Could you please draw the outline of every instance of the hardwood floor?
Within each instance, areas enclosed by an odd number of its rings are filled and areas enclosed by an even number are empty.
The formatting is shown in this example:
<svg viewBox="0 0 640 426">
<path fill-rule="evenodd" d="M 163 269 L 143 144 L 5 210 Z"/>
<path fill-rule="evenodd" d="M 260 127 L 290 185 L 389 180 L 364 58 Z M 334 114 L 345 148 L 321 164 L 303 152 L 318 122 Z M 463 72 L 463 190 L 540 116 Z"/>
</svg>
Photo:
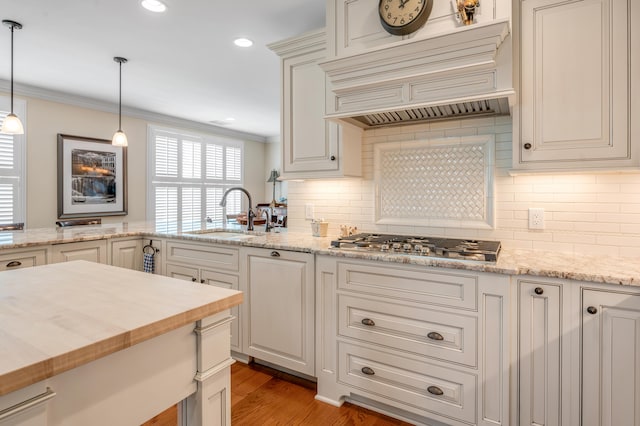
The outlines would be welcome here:
<svg viewBox="0 0 640 426">
<path fill-rule="evenodd" d="M 231 366 L 231 404 L 232 426 L 281 425 L 327 426 L 332 425 L 366 426 L 409 425 L 406 423 L 348 403 L 339 408 L 315 400 L 316 388 L 315 383 L 254 363 L 249 365 L 237 362 Z M 147 421 L 143 426 L 177 426 L 177 408 L 173 406 L 164 412 Z"/>
<path fill-rule="evenodd" d="M 377 413 L 348 403 L 339 408 L 315 400 L 316 384 L 257 364 L 248 365 L 237 362 L 232 367 L 231 413 L 233 426 L 252 425 L 354 425 L 380 426 L 391 425 L 409 425 L 404 422 Z"/>
</svg>

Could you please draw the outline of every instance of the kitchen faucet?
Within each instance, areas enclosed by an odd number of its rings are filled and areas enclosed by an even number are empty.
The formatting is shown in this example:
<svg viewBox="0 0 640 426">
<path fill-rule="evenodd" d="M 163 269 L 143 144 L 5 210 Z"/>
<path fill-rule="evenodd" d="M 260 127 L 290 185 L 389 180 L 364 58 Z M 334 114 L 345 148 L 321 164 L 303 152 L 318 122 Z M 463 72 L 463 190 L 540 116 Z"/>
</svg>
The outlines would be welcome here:
<svg viewBox="0 0 640 426">
<path fill-rule="evenodd" d="M 249 203 L 248 207 L 247 216 L 247 231 L 253 231 L 254 229 L 253 225 L 253 221 L 255 214 L 252 209 L 252 201 L 251 196 L 247 190 L 241 187 L 232 187 L 225 191 L 219 204 L 222 207 L 226 207 L 226 199 L 228 194 L 232 191 L 237 190 L 242 192 L 246 194 L 248 198 L 248 203 Z"/>
<path fill-rule="evenodd" d="M 270 232 L 273 227 L 271 223 L 272 223 L 272 218 L 271 209 L 269 208 L 267 209 L 262 209 L 262 214 L 263 216 L 265 212 L 267 217 L 267 218 L 265 226 L 265 232 Z"/>
</svg>

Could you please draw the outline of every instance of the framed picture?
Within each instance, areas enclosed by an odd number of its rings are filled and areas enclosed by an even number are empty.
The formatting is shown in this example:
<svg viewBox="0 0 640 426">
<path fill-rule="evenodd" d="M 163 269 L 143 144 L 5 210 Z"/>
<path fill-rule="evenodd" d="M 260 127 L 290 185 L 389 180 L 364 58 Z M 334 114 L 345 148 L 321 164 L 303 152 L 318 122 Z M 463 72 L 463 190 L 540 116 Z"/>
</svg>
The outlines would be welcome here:
<svg viewBox="0 0 640 426">
<path fill-rule="evenodd" d="M 127 189 L 126 172 L 127 168 L 126 147 L 119 147 L 111 145 L 111 141 L 91 138 L 57 134 L 58 144 L 57 150 L 58 160 L 58 218 L 127 215 Z"/>
</svg>

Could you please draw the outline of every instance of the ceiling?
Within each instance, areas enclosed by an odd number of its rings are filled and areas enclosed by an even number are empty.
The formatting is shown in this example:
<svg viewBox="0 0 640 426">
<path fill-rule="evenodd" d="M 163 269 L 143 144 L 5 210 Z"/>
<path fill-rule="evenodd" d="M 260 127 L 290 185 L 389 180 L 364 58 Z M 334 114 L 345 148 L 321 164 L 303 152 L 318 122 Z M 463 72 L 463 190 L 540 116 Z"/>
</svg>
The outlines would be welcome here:
<svg viewBox="0 0 640 426">
<path fill-rule="evenodd" d="M 202 123 L 222 122 L 230 116 L 236 120 L 223 128 L 268 138 L 275 137 L 280 133 L 280 75 L 278 56 L 267 48 L 267 44 L 323 27 L 325 23 L 325 0 L 163 0 L 168 10 L 161 14 L 146 11 L 138 0 L 0 0 L 1 19 L 10 19 L 22 24 L 23 28 L 14 32 L 14 79 L 18 96 L 22 85 L 36 87 L 93 99 L 115 105 L 118 101 L 118 64 L 112 60 L 115 55 L 129 59 L 122 67 L 122 93 L 123 113 L 127 115 L 127 109 L 147 111 Z M 0 80 L 10 80 L 10 28 L 3 25 L 0 29 Z M 234 46 L 233 39 L 243 36 L 254 41 L 253 47 L 242 49 Z"/>
</svg>

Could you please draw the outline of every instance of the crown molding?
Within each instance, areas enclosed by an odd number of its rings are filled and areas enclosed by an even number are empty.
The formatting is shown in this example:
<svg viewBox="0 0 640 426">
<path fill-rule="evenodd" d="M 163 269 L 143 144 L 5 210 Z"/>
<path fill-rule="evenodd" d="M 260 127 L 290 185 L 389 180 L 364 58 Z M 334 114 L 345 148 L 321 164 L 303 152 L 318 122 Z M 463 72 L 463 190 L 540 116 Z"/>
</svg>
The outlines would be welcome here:
<svg viewBox="0 0 640 426">
<path fill-rule="evenodd" d="M 145 110 L 123 106 L 122 111 L 123 115 L 144 120 L 155 123 L 180 127 L 185 129 L 223 136 L 248 141 L 267 143 L 266 137 L 250 133 L 227 129 L 222 127 L 166 115 Z M 118 104 L 102 101 L 95 99 L 29 85 L 14 83 L 14 94 L 20 96 L 28 97 L 90 109 L 117 114 L 118 112 Z M 0 91 L 10 93 L 10 81 L 0 79 Z"/>
</svg>

